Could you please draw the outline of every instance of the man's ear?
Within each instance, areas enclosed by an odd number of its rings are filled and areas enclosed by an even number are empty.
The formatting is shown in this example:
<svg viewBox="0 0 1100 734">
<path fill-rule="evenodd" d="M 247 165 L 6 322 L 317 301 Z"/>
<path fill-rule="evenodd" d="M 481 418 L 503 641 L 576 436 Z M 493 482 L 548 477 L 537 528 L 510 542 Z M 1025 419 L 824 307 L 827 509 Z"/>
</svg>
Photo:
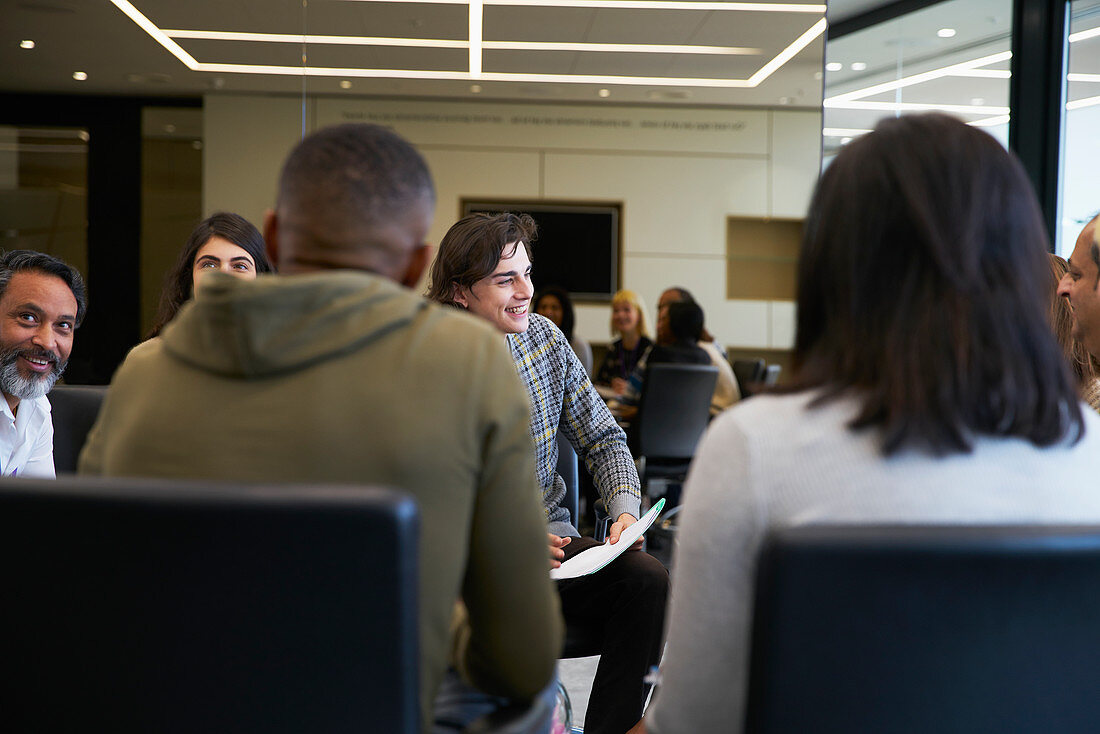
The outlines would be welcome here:
<svg viewBox="0 0 1100 734">
<path fill-rule="evenodd" d="M 399 282 L 410 289 L 415 288 L 432 258 L 433 248 L 427 244 L 422 244 L 411 252 L 407 262 L 404 274 L 399 278 Z"/>
<path fill-rule="evenodd" d="M 452 286 L 453 291 L 452 300 L 458 305 L 465 309 L 468 309 L 468 299 L 467 290 L 455 282 Z"/>
<path fill-rule="evenodd" d="M 265 244 L 265 249 L 271 264 L 278 268 L 278 222 L 276 213 L 273 209 L 269 209 L 265 212 L 263 226 L 263 233 Z"/>
</svg>

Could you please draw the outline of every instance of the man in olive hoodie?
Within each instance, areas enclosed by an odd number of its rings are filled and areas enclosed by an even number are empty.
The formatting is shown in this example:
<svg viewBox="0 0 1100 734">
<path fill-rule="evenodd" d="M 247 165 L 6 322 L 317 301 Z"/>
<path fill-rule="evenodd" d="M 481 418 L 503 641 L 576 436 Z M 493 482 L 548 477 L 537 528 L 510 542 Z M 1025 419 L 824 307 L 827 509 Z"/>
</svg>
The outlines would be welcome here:
<svg viewBox="0 0 1100 734">
<path fill-rule="evenodd" d="M 268 248 L 281 273 L 249 282 L 212 273 L 160 337 L 134 350 L 120 367 L 80 460 L 82 474 L 378 484 L 405 489 L 417 498 L 421 514 L 420 566 L 421 706 L 423 729 L 429 729 L 434 695 L 449 661 L 482 691 L 514 699 L 530 699 L 550 682 L 561 639 L 561 623 L 545 552 L 545 521 L 537 499 L 527 398 L 500 335 L 480 321 L 424 301 L 410 290 L 430 257 L 425 239 L 434 207 L 434 190 L 425 162 L 405 140 L 378 126 L 352 124 L 323 129 L 301 141 L 283 166 L 276 207 L 264 224 Z M 457 599 L 465 603 L 465 618 L 452 629 Z"/>
</svg>

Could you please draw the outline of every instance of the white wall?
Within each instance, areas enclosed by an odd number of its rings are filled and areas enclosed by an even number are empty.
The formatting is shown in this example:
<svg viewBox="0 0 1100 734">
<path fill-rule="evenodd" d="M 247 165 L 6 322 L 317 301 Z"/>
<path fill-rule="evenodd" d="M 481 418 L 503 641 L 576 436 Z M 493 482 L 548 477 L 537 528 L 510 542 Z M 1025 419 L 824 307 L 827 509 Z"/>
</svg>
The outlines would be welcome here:
<svg viewBox="0 0 1100 734">
<path fill-rule="evenodd" d="M 461 198 L 531 198 L 614 201 L 623 203 L 623 287 L 638 291 L 649 305 L 651 325 L 658 294 L 671 284 L 690 288 L 706 311 L 708 328 L 728 347 L 789 348 L 793 341 L 794 308 L 791 302 L 726 300 L 725 236 L 727 216 L 802 218 L 820 166 L 820 111 L 740 109 L 523 105 L 318 98 L 309 100 L 306 115 L 310 128 L 347 121 L 368 121 L 391 126 L 422 150 L 436 180 L 438 200 L 431 240 L 437 242 L 459 215 Z M 272 202 L 280 163 L 301 134 L 301 101 L 292 98 L 210 95 L 205 99 L 204 210 L 229 209 L 258 222 Z M 608 307 L 583 305 L 578 308 L 578 333 L 593 342 L 608 342 Z"/>
</svg>

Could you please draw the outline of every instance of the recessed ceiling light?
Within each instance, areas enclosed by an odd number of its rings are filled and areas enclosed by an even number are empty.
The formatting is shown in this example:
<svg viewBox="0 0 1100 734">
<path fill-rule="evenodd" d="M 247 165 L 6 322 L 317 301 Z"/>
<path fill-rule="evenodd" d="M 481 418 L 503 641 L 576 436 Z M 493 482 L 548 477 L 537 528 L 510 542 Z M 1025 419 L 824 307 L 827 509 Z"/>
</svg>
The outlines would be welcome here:
<svg viewBox="0 0 1100 734">
<path fill-rule="evenodd" d="M 72 75 L 72 79 L 79 81 L 83 81 L 87 80 L 88 76 L 86 72 L 80 71 L 75 71 Z"/>
<path fill-rule="evenodd" d="M 825 67 L 827 71 L 834 72 L 843 70 L 843 64 L 839 62 L 831 62 L 827 63 Z"/>
<path fill-rule="evenodd" d="M 20 41 L 20 48 L 29 50 L 35 48 L 35 41 L 29 39 L 25 39 Z"/>
<path fill-rule="evenodd" d="M 164 132 L 171 134 L 176 131 L 176 126 L 170 123 L 164 125 Z"/>
<path fill-rule="evenodd" d="M 850 64 L 850 69 L 854 71 L 862 71 L 867 68 L 867 64 L 863 62 L 854 62 Z"/>
<path fill-rule="evenodd" d="M 598 90 L 598 96 L 602 98 L 608 98 L 611 94 L 610 89 L 603 88 Z"/>
<path fill-rule="evenodd" d="M 341 80 L 339 84 L 340 88 L 345 89 L 350 89 L 352 86 L 352 82 L 349 80 Z"/>
<path fill-rule="evenodd" d="M 971 99 L 971 104 L 977 106 L 981 106 L 985 104 L 985 98 L 976 97 Z"/>
<path fill-rule="evenodd" d="M 474 84 L 469 87 L 471 93 L 477 94 L 482 92 L 482 86 L 478 84 Z"/>
<path fill-rule="evenodd" d="M 956 30 L 952 28 L 942 28 L 937 31 L 937 36 L 941 38 L 953 38 L 956 34 Z"/>
</svg>

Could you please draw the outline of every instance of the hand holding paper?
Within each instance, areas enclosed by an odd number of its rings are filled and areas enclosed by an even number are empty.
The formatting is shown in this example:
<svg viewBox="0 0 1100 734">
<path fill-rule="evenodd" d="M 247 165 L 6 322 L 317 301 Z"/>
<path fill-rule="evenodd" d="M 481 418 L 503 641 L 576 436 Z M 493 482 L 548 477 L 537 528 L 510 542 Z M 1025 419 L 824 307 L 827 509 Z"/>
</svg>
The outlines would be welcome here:
<svg viewBox="0 0 1100 734">
<path fill-rule="evenodd" d="M 607 543 L 593 547 L 578 554 L 550 571 L 551 578 L 555 580 L 574 578 L 593 573 L 601 569 L 627 550 L 646 532 L 663 508 L 665 501 L 663 497 L 638 521 L 624 528 L 616 544 Z"/>
</svg>

